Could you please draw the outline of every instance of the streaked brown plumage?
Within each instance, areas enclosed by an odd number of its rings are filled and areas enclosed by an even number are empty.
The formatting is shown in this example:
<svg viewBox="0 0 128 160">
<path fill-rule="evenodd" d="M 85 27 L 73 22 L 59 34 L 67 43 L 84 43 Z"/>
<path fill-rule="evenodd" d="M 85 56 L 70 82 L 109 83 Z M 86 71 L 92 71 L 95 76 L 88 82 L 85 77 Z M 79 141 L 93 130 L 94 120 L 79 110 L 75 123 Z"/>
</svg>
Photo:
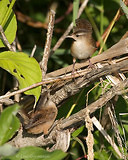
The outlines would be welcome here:
<svg viewBox="0 0 128 160">
<path fill-rule="evenodd" d="M 38 134 L 43 132 L 45 135 L 48 134 L 49 128 L 51 127 L 54 122 L 57 115 L 57 113 L 58 111 L 56 106 L 55 103 L 54 103 L 49 99 L 43 107 L 39 108 L 39 110 L 33 111 L 30 113 L 29 118 L 30 116 L 29 123 L 25 125 L 25 129 L 27 129 L 27 132 L 30 133 L 34 134 Z"/>
<path fill-rule="evenodd" d="M 31 97 L 21 100 L 20 104 L 21 108 L 19 112 L 19 117 L 23 126 L 27 131 L 29 133 L 36 134 L 45 133 L 43 134 L 48 134 L 50 128 L 53 124 L 57 115 L 58 110 L 57 109 L 56 105 L 52 101 L 48 95 L 47 92 L 43 94 L 42 94 L 38 103 L 35 109 L 31 109 L 33 105 L 33 102 L 31 105 L 31 102 L 29 107 L 29 101 L 30 101 L 34 102 L 34 98 Z"/>
</svg>

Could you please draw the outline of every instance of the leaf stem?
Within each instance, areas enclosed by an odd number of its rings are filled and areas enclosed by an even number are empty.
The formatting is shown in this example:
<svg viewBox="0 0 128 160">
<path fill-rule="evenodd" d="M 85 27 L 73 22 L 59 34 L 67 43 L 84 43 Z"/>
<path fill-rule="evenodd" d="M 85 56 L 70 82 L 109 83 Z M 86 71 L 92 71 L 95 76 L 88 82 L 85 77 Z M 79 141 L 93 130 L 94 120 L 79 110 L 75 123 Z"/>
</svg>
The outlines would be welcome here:
<svg viewBox="0 0 128 160">
<path fill-rule="evenodd" d="M 14 51 L 15 53 L 15 51 L 11 45 L 10 44 L 5 35 L 2 25 L 0 25 L 0 34 L 1 32 L 2 39 L 5 44 L 9 49 L 10 51 Z"/>
</svg>

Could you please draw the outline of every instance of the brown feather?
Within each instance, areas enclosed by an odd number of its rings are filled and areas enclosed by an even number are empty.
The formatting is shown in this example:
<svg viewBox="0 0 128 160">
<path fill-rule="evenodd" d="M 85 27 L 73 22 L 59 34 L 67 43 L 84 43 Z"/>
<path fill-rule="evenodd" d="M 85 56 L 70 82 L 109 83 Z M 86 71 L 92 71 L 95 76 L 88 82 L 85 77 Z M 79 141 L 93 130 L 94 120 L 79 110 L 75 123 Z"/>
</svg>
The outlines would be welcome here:
<svg viewBox="0 0 128 160">
<path fill-rule="evenodd" d="M 87 32 L 92 32 L 92 26 L 88 20 L 84 19 L 76 19 L 75 23 L 76 21 L 76 26 L 74 26 L 73 31 L 75 33 L 79 31 L 80 33 L 80 31 Z"/>
<path fill-rule="evenodd" d="M 25 129 L 29 129 L 30 128 L 38 125 L 42 123 L 42 124 L 55 119 L 56 117 L 56 112 L 55 108 L 51 108 L 53 107 L 49 108 L 43 108 L 42 110 L 31 113 L 30 117 L 32 118 L 28 121 L 30 122 L 25 126 Z"/>
<path fill-rule="evenodd" d="M 37 111 L 36 109 L 34 112 L 34 110 L 30 113 L 29 118 L 30 118 L 27 124 L 24 125 L 26 126 L 24 126 L 28 133 L 37 134 L 44 132 L 42 133 L 47 134 L 48 134 L 49 129 L 52 125 L 54 122 L 57 115 L 57 113 L 58 111 L 56 106 L 55 103 L 53 103 L 50 99 L 46 102 L 45 106 L 39 107 Z"/>
</svg>

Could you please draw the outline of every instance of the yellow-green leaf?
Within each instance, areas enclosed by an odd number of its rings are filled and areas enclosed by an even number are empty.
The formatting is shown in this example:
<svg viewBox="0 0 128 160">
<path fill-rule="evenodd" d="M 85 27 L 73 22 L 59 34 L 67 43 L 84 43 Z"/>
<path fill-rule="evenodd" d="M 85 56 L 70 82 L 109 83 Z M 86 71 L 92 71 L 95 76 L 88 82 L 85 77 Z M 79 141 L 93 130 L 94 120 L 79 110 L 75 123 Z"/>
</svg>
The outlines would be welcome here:
<svg viewBox="0 0 128 160">
<path fill-rule="evenodd" d="M 0 67 L 6 70 L 10 73 L 16 77 L 19 82 L 19 89 L 20 89 L 24 88 L 41 81 L 42 79 L 42 75 L 40 67 L 37 61 L 32 57 L 30 57 L 26 54 L 22 52 L 17 52 L 5 51 L 0 54 Z M 25 94 L 32 95 L 34 95 L 36 97 L 36 101 L 37 101 L 40 95 L 41 89 L 41 87 L 38 87 L 34 88 L 25 92 Z"/>
<path fill-rule="evenodd" d="M 10 44 L 14 41 L 16 34 L 17 28 L 17 24 L 16 17 L 12 9 L 10 11 L 7 17 L 5 18 L 6 13 L 8 12 L 10 3 L 9 0 L 1 0 L 0 3 L 0 25 L 2 25 L 5 35 L 8 40 Z M 5 46 L 0 36 L 0 47 L 4 47 Z"/>
</svg>

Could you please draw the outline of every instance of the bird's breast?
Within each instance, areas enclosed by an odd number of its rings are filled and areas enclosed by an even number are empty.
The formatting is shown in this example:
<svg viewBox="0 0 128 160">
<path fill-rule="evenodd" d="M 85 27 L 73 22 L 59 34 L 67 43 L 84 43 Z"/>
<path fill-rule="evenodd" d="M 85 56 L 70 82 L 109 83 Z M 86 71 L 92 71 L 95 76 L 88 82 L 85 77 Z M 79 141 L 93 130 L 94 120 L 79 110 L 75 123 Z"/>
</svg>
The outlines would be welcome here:
<svg viewBox="0 0 128 160">
<path fill-rule="evenodd" d="M 77 40 L 75 41 L 74 41 L 71 47 L 71 53 L 74 58 L 79 59 L 86 59 L 90 57 L 94 52 L 95 51 L 95 47 L 94 47 L 85 40 Z"/>
</svg>

